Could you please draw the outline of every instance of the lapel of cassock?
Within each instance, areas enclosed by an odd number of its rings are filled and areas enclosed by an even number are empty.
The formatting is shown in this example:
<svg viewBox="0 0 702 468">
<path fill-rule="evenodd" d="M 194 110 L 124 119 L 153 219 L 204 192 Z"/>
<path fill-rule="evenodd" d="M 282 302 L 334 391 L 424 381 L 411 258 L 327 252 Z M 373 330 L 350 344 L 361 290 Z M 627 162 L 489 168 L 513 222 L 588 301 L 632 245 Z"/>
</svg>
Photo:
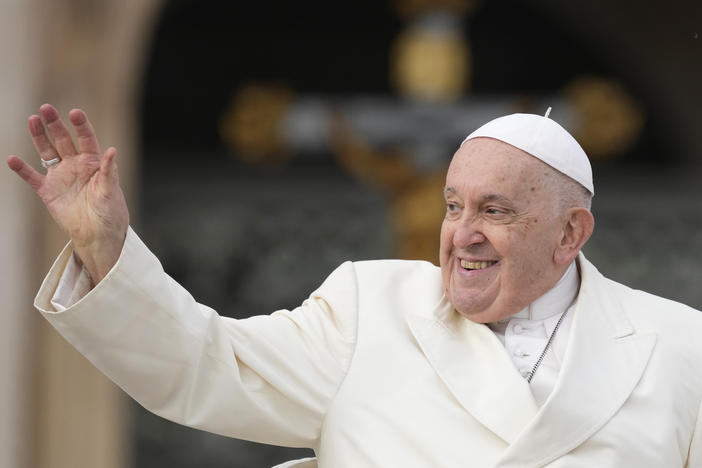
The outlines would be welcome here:
<svg viewBox="0 0 702 468">
<path fill-rule="evenodd" d="M 408 315 L 407 320 L 412 332 L 429 362 L 446 386 L 462 406 L 478 421 L 508 443 L 512 443 L 534 417 L 538 410 L 528 384 L 516 370 L 500 341 L 487 326 L 474 323 L 456 313 L 451 305 L 444 299 L 432 314 L 426 315 L 426 311 Z"/>
<path fill-rule="evenodd" d="M 590 437 L 611 419 L 633 391 L 647 364 L 655 343 L 656 334 L 638 334 L 627 319 L 618 298 L 613 295 L 601 274 L 581 254 L 578 259 L 581 275 L 581 285 L 566 353 L 557 383 L 551 395 L 536 416 L 502 456 L 496 468 L 526 468 L 543 466 L 575 448 Z"/>
</svg>

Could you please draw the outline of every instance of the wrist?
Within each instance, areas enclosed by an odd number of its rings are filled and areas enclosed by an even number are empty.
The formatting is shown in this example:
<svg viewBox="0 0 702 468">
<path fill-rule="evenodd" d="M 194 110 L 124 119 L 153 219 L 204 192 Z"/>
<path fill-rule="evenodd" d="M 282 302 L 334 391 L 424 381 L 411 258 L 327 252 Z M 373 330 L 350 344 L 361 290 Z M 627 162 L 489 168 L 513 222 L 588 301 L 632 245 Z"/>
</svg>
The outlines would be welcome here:
<svg viewBox="0 0 702 468">
<path fill-rule="evenodd" d="M 74 259 L 77 266 L 78 266 L 88 279 L 90 284 L 90 288 L 94 287 L 96 283 L 93 279 L 93 277 L 85 266 L 82 260 L 75 250 L 74 249 L 73 255 L 73 259 Z"/>
<path fill-rule="evenodd" d="M 79 244 L 74 241 L 74 251 L 80 262 L 94 285 L 100 282 L 114 266 L 117 262 L 121 254 L 126 237 L 126 229 L 124 233 L 118 237 L 104 238 L 99 240 L 95 240 L 87 244 Z"/>
</svg>

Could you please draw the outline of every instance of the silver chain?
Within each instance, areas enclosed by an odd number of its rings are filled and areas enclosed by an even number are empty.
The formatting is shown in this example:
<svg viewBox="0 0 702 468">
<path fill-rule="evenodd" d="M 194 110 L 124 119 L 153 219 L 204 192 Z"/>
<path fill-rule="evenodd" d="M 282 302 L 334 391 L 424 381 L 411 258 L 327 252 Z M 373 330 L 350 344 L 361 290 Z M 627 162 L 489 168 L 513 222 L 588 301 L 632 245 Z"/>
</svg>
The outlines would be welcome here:
<svg viewBox="0 0 702 468">
<path fill-rule="evenodd" d="M 545 356 L 551 344 L 553 339 L 569 309 L 566 310 L 561 316 L 555 326 L 553 331 L 550 336 L 541 354 L 533 367 L 526 377 L 527 382 L 530 383 L 535 373 Z"/>
</svg>

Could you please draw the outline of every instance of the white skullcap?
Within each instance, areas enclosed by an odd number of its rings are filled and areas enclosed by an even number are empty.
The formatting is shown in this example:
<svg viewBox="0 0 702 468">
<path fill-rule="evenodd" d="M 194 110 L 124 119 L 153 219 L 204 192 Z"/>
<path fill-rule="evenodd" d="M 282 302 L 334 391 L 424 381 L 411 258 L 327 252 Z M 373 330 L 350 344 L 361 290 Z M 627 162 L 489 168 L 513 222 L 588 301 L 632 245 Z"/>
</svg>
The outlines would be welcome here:
<svg viewBox="0 0 702 468">
<path fill-rule="evenodd" d="M 489 137 L 505 142 L 541 160 L 550 166 L 581 184 L 594 196 L 594 190 L 591 165 L 585 152 L 573 137 L 562 127 L 548 117 L 550 107 L 545 116 L 541 116 L 533 114 L 513 114 L 495 119 L 485 124 L 470 134 L 463 142 L 479 137 Z"/>
</svg>

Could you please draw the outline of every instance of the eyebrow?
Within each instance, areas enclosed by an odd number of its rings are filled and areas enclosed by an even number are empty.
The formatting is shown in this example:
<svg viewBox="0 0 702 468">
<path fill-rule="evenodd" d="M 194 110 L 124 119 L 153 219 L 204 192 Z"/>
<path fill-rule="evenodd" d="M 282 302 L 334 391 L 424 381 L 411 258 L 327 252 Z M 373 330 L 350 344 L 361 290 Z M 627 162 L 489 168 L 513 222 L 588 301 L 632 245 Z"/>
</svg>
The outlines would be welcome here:
<svg viewBox="0 0 702 468">
<path fill-rule="evenodd" d="M 491 202 L 497 202 L 512 206 L 514 205 L 513 201 L 507 197 L 503 195 L 494 193 L 489 193 L 481 196 L 480 199 L 480 203 Z M 443 190 L 444 196 L 453 195 L 457 195 L 457 192 L 455 188 L 451 186 L 446 186 Z"/>
<path fill-rule="evenodd" d="M 456 194 L 456 190 L 452 187 L 450 186 L 446 186 L 445 188 L 444 186 L 443 192 L 444 196 L 451 194 L 455 195 Z"/>
<path fill-rule="evenodd" d="M 485 202 L 498 202 L 510 205 L 514 204 L 513 203 L 510 199 L 503 195 L 497 194 L 486 194 L 481 197 L 481 201 L 484 203 Z"/>
</svg>

